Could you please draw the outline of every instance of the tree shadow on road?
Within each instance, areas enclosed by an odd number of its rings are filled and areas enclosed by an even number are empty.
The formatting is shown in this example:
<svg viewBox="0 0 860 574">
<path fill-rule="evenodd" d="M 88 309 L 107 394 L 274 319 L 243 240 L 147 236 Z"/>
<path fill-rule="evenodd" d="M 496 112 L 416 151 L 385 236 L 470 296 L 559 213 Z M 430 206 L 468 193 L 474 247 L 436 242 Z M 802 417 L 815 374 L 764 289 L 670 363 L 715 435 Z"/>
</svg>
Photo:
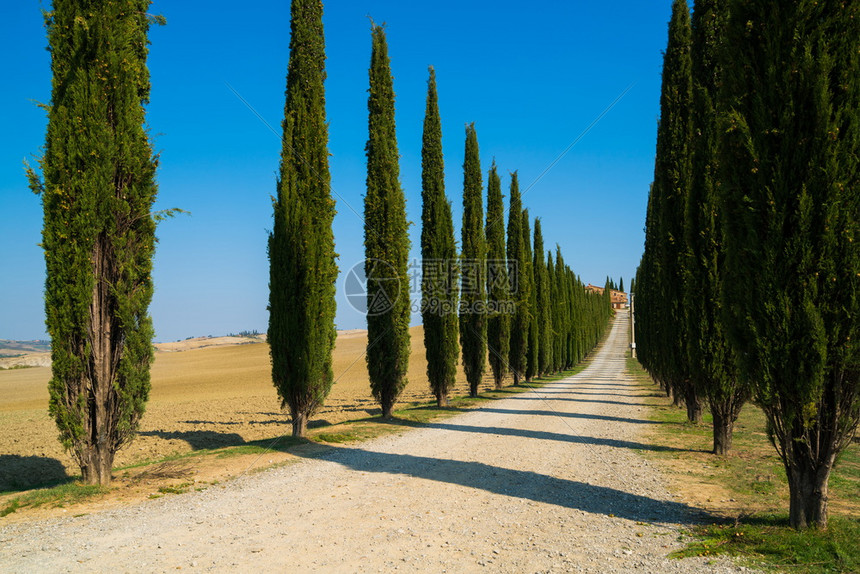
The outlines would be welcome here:
<svg viewBox="0 0 860 574">
<path fill-rule="evenodd" d="M 581 399 L 558 397 L 532 396 L 523 396 L 518 399 L 525 400 L 532 400 L 545 401 L 549 400 L 556 401 L 565 401 L 583 403 L 595 403 L 628 406 L 648 407 L 649 405 L 645 403 L 631 403 L 619 401 L 609 400 Z M 629 395 L 633 398 L 638 398 L 640 395 Z"/>
<path fill-rule="evenodd" d="M 612 488 L 521 470 L 502 468 L 481 463 L 399 454 L 393 454 L 353 448 L 331 447 L 324 451 L 305 455 L 313 458 L 327 460 L 361 472 L 399 474 L 481 490 L 496 494 L 598 514 L 611 515 L 639 522 L 666 522 L 688 524 L 698 523 L 710 516 L 699 509 L 671 501 L 658 500 Z"/>
<path fill-rule="evenodd" d="M 483 407 L 480 412 L 485 412 L 503 414 L 520 415 L 529 416 L 527 415 L 553 416 L 563 418 L 568 418 L 598 420 L 610 422 L 617 422 L 639 424 L 665 424 L 659 421 L 655 421 L 644 419 L 637 419 L 604 415 L 565 412 L 546 410 L 530 410 L 504 409 L 489 407 Z"/>
<path fill-rule="evenodd" d="M 462 432 L 484 434 L 493 434 L 507 436 L 512 436 L 542 440 L 548 440 L 596 446 L 605 446 L 635 450 L 645 450 L 657 452 L 707 452 L 637 442 L 624 440 L 541 431 L 514 428 L 500 427 L 474 426 L 446 423 L 431 423 L 420 425 L 424 428 L 432 428 Z"/>
</svg>

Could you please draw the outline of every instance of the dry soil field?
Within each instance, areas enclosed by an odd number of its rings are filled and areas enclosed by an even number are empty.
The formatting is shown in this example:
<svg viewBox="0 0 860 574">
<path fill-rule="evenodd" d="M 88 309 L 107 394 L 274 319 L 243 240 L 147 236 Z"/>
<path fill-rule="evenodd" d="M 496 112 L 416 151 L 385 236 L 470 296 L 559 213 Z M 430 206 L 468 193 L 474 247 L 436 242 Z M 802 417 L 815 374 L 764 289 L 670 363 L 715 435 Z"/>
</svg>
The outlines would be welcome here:
<svg viewBox="0 0 860 574">
<path fill-rule="evenodd" d="M 289 433 L 290 429 L 271 381 L 268 345 L 264 343 L 226 345 L 230 339 L 179 344 L 173 343 L 161 345 L 152 370 L 152 393 L 136 441 L 118 453 L 115 464 L 121 466 L 197 449 L 232 445 Z M 33 485 L 77 474 L 79 470 L 57 441 L 55 424 L 47 413 L 50 367 L 0 370 L 0 491 Z M 335 383 L 326 404 L 310 423 L 335 422 L 380 412 L 370 393 L 364 356 L 367 335 L 363 330 L 339 333 L 334 358 Z M 408 385 L 401 398 L 401 403 L 432 400 L 426 375 L 422 328 L 412 328 L 412 356 Z M 455 394 L 465 394 L 468 390 L 461 372 Z"/>
</svg>

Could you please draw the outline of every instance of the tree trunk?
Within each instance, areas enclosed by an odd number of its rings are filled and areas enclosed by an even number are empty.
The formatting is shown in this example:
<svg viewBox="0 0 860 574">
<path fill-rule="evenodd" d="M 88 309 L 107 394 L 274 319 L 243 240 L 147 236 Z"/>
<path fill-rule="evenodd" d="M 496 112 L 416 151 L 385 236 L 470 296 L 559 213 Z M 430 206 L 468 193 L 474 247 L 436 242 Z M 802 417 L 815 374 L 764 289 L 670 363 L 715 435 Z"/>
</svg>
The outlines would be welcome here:
<svg viewBox="0 0 860 574">
<path fill-rule="evenodd" d="M 447 407 L 449 404 L 449 400 L 447 395 L 444 395 L 440 394 L 436 396 L 437 400 L 437 406 L 441 408 L 443 407 Z"/>
<path fill-rule="evenodd" d="M 500 368 L 500 373 L 499 371 L 498 375 L 494 375 L 494 382 L 495 390 L 502 390 L 503 388 L 503 376 Z"/>
<path fill-rule="evenodd" d="M 675 388 L 667 384 L 666 389 L 667 396 L 671 398 L 675 407 L 682 407 L 683 402 L 681 393 Z"/>
<path fill-rule="evenodd" d="M 473 384 L 470 384 L 470 397 L 473 398 L 478 398 L 479 393 L 478 392 L 478 384 L 477 382 Z"/>
<path fill-rule="evenodd" d="M 114 452 L 103 445 L 94 444 L 90 446 L 86 454 L 86 462 L 81 464 L 82 480 L 85 484 L 107 486 L 111 485 L 112 475 L 112 465 L 114 457 Z"/>
<path fill-rule="evenodd" d="M 711 394 L 709 402 L 710 410 L 713 420 L 713 453 L 719 455 L 726 455 L 731 451 L 733 438 L 733 427 L 745 402 L 745 395 L 733 395 L 728 397 L 716 398 Z"/>
<path fill-rule="evenodd" d="M 292 419 L 292 437 L 302 438 L 305 437 L 306 433 L 308 418 L 305 412 L 296 410 L 291 413 Z"/>
<path fill-rule="evenodd" d="M 803 461 L 793 461 L 790 467 L 786 468 L 788 479 L 790 495 L 790 506 L 789 517 L 790 525 L 797 529 L 804 529 L 810 527 L 827 528 L 828 481 L 832 465 L 823 465 L 817 470 Z"/>
<path fill-rule="evenodd" d="M 513 381 L 514 386 L 520 386 L 520 376 L 516 369 L 514 369 L 513 372 Z"/>
<path fill-rule="evenodd" d="M 713 453 L 717 455 L 727 455 L 730 451 L 732 446 L 733 430 L 734 421 L 736 417 L 724 414 L 721 410 L 712 405 L 711 410 L 713 421 Z"/>
<path fill-rule="evenodd" d="M 381 404 L 382 410 L 382 417 L 385 419 L 389 419 L 393 418 L 393 401 L 384 401 L 382 405 Z"/>
<path fill-rule="evenodd" d="M 703 411 L 701 399 L 698 395 L 694 386 L 690 381 L 684 381 L 684 401 L 686 406 L 688 421 L 693 424 L 700 424 L 702 421 L 702 411 Z"/>
<path fill-rule="evenodd" d="M 94 244 L 92 259 L 92 272 L 95 279 L 90 307 L 90 324 L 88 328 L 88 338 L 90 346 L 90 355 L 87 367 L 87 393 L 88 407 L 86 412 L 88 436 L 83 445 L 84 452 L 80 453 L 82 477 L 85 483 L 110 486 L 112 463 L 115 455 L 116 425 L 116 390 L 114 386 L 119 350 L 114 348 L 114 341 L 112 337 L 112 320 L 116 312 L 112 307 L 110 286 L 116 280 L 108 240 L 102 232 Z"/>
</svg>

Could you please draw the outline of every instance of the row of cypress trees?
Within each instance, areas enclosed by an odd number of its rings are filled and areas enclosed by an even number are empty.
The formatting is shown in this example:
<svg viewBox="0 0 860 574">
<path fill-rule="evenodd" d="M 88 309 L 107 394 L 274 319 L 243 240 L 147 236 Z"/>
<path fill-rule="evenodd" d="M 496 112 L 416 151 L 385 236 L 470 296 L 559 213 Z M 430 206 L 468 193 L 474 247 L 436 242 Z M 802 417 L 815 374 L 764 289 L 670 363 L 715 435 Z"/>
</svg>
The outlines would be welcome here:
<svg viewBox="0 0 860 574">
<path fill-rule="evenodd" d="M 460 350 L 471 397 L 477 396 L 489 361 L 495 388 L 501 388 L 506 376 L 511 373 L 515 384 L 572 367 L 600 340 L 611 313 L 609 301 L 586 292 L 581 282 L 565 264 L 557 247 L 555 265 L 551 252 L 544 261 L 544 247 L 539 218 L 535 222 L 533 253 L 528 210 L 522 207 L 517 172 L 511 173 L 509 216 L 505 241 L 505 211 L 497 165 L 493 163 L 488 172 L 486 217 L 483 212 L 483 189 L 477 135 L 474 124 L 467 124 L 464 155 L 462 250 L 458 257 L 452 225 L 451 208 L 444 191 L 444 166 L 435 71 L 430 67 L 422 153 L 422 313 L 429 382 L 439 405 L 446 405 L 455 377 Z"/>
<path fill-rule="evenodd" d="M 56 1 L 46 17 L 54 80 L 41 176 L 28 168 L 31 188 L 42 196 L 44 212 L 43 242 L 46 260 L 46 324 L 53 345 L 50 408 L 65 447 L 71 450 L 87 483 L 109 484 L 115 452 L 134 437 L 149 394 L 153 328 L 147 310 L 153 291 L 151 272 L 158 214 L 154 212 L 156 159 L 145 129 L 145 108 L 150 91 L 146 63 L 149 25 L 164 19 L 147 15 L 149 0 L 120 0 L 95 6 L 74 0 Z M 434 75 L 431 69 L 423 145 L 422 293 L 437 306 L 425 305 L 423 312 L 429 376 L 436 397 L 443 405 L 454 382 L 460 345 L 471 393 L 477 394 L 489 350 L 497 385 L 512 370 L 516 380 L 572 365 L 595 340 L 609 315 L 581 290 L 581 284 L 558 255 L 544 277 L 541 238 L 532 263 L 527 211 L 522 210 L 514 173 L 508 246 L 505 242 L 500 181 L 494 165 L 490 172 L 487 224 L 484 229 L 481 171 L 474 125 L 467 128 L 462 256 L 457 254 L 450 205 L 445 195 L 441 131 Z M 321 406 L 333 383 L 332 354 L 335 342 L 335 283 L 338 273 L 332 228 L 335 206 L 331 196 L 325 106 L 325 48 L 321 0 L 292 0 L 290 48 L 277 193 L 273 201 L 274 225 L 267 242 L 270 262 L 269 329 L 273 381 L 283 406 L 290 411 L 294 436 L 304 435 L 309 417 Z M 369 304 L 367 361 L 372 393 L 387 417 L 405 385 L 410 350 L 407 260 L 410 245 L 395 133 L 393 88 L 384 29 L 374 24 L 372 30 L 365 209 L 365 265 Z M 493 302 L 516 304 L 516 314 L 488 310 L 487 292 Z M 488 284 L 487 255 L 493 257 L 495 274 Z M 515 344 L 517 364 L 509 364 L 507 349 Z M 534 351 L 551 344 L 554 356 Z M 506 287 L 510 280 L 524 287 L 515 292 Z M 566 320 L 548 326 L 564 309 Z"/>
<path fill-rule="evenodd" d="M 860 4 L 801 0 L 780 3 L 779 10 L 766 0 L 696 0 L 691 18 L 686 0 L 675 0 L 665 56 L 654 180 L 648 202 L 645 251 L 636 277 L 636 338 L 641 362 L 671 394 L 685 401 L 691 420 L 697 420 L 702 399 L 706 399 L 714 418 L 714 451 L 722 455 L 730 450 L 732 426 L 744 402 L 751 398 L 766 414 L 768 435 L 785 466 L 790 491 L 789 521 L 796 528 L 827 525 L 828 478 L 838 454 L 849 444 L 860 419 L 860 250 L 860 188 Z"/>
<path fill-rule="evenodd" d="M 513 373 L 515 383 L 574 366 L 597 343 L 612 311 L 608 301 L 589 295 L 557 252 L 554 272 L 547 271 L 539 220 L 535 220 L 535 250 L 533 256 L 528 211 L 522 207 L 516 172 L 512 174 L 507 246 L 505 240 L 504 207 L 498 170 L 494 163 L 489 172 L 486 219 L 484 214 L 482 173 L 475 124 L 466 125 L 463 171 L 463 212 L 460 253 L 456 247 L 451 206 L 445 193 L 441 127 L 435 71 L 430 67 L 422 144 L 422 294 L 421 303 L 428 378 L 438 405 L 446 405 L 455 381 L 460 355 L 471 396 L 477 396 L 489 361 L 495 385 L 500 388 L 507 373 Z M 384 28 L 374 24 L 370 78 L 367 194 L 365 198 L 365 268 L 368 297 L 368 344 L 366 356 L 373 395 L 382 407 L 383 417 L 391 417 L 393 406 L 405 386 L 410 351 L 408 278 L 406 272 L 409 244 L 404 197 L 399 182 L 397 143 L 394 128 L 394 95 Z M 556 325 L 550 325 L 550 317 L 566 317 Z"/>
</svg>

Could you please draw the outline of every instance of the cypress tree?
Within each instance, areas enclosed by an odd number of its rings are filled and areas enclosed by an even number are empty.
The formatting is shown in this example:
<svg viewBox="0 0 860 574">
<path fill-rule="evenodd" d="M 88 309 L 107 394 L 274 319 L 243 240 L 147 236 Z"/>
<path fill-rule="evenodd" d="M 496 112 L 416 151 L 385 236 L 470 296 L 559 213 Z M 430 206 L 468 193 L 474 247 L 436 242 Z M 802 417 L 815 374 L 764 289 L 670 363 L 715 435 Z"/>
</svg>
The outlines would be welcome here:
<svg viewBox="0 0 860 574">
<path fill-rule="evenodd" d="M 473 123 L 466 127 L 464 170 L 462 245 L 462 301 L 460 313 L 460 336 L 464 369 L 472 398 L 478 396 L 478 388 L 484 373 L 487 353 L 486 292 L 486 247 L 483 220 L 483 196 L 477 135 Z"/>
<path fill-rule="evenodd" d="M 549 314 L 548 335 L 548 351 L 547 355 L 549 372 L 554 373 L 561 370 L 559 363 L 560 358 L 556 350 L 559 329 L 558 322 L 558 298 L 556 281 L 554 260 L 551 251 L 547 251 L 546 268 L 548 299 Z"/>
<path fill-rule="evenodd" d="M 828 478 L 837 455 L 848 445 L 860 419 L 860 280 L 860 97 L 860 3 L 793 0 L 774 9 L 771 1 L 732 2 L 721 55 L 722 79 L 717 108 L 721 111 L 718 149 L 726 259 L 723 296 L 730 341 L 735 349 L 741 376 L 754 385 L 754 398 L 767 417 L 769 434 L 785 466 L 790 492 L 789 524 L 797 528 L 827 525 Z"/>
<path fill-rule="evenodd" d="M 621 277 L 618 289 L 618 291 L 624 292 L 624 284 L 623 277 Z"/>
<path fill-rule="evenodd" d="M 571 327 L 569 311 L 569 295 L 567 287 L 567 272 L 560 247 L 557 243 L 556 248 L 555 272 L 556 276 L 557 318 L 556 326 L 557 330 L 556 337 L 557 336 L 556 344 L 553 352 L 558 358 L 558 370 L 565 370 L 569 365 L 569 361 L 570 357 L 567 356 L 567 339 L 570 335 L 571 331 Z"/>
<path fill-rule="evenodd" d="M 527 272 L 524 276 L 529 284 L 529 305 L 530 313 L 528 319 L 527 352 L 526 357 L 525 379 L 529 383 L 537 373 L 539 343 L 538 339 L 537 308 L 535 281 L 531 243 L 530 219 L 528 209 L 524 209 L 522 214 L 523 220 L 523 240 L 525 248 L 525 260 L 527 264 Z"/>
<path fill-rule="evenodd" d="M 332 354 L 336 336 L 334 323 L 336 267 L 332 223 L 335 211 L 330 192 L 324 86 L 325 76 L 325 54 L 321 3 L 293 0 L 291 8 L 291 33 L 281 156 L 276 198 L 274 202 L 274 228 L 269 237 L 270 283 L 268 340 L 272 362 L 272 380 L 284 407 L 290 410 L 293 436 L 304 436 L 308 419 L 321 406 L 333 383 Z"/>
<path fill-rule="evenodd" d="M 444 179 L 444 164 L 441 139 L 442 135 L 434 68 L 430 67 L 424 124 L 422 152 L 422 232 L 421 239 L 422 261 L 422 314 L 428 378 L 438 406 L 447 406 L 449 391 L 455 383 L 459 353 L 457 304 L 458 296 L 456 253 L 451 207 L 445 194 Z"/>
<path fill-rule="evenodd" d="M 713 421 L 713 452 L 722 455 L 727 454 L 731 448 L 733 426 L 749 396 L 749 386 L 739 379 L 720 316 L 719 291 L 724 266 L 717 191 L 719 183 L 715 178 L 717 135 L 714 99 L 719 79 L 719 70 L 715 61 L 726 13 L 726 0 L 696 0 L 692 19 L 692 53 L 694 89 L 692 121 L 694 128 L 692 172 L 686 221 L 686 239 L 689 255 L 684 286 L 684 304 L 686 312 L 691 383 L 707 398 Z"/>
<path fill-rule="evenodd" d="M 535 289 L 534 287 L 536 305 L 534 314 L 537 326 L 537 339 L 538 343 L 537 356 L 537 373 L 544 376 L 550 372 L 550 367 L 552 351 L 550 344 L 551 327 L 550 298 L 546 264 L 544 257 L 544 243 L 540 218 L 536 218 L 534 226 L 534 241 L 533 272 L 535 280 Z"/>
<path fill-rule="evenodd" d="M 390 418 L 394 404 L 408 382 L 406 378 L 410 353 L 410 338 L 409 333 L 410 311 L 408 265 L 409 243 L 404 194 L 400 185 L 399 172 L 399 155 L 396 138 L 393 81 L 391 74 L 385 32 L 381 26 L 372 23 L 372 51 L 369 75 L 370 85 L 368 104 L 369 118 L 369 138 L 366 146 L 367 172 L 365 203 L 365 273 L 367 281 L 368 311 L 368 343 L 366 357 L 372 394 L 381 407 L 383 417 Z"/>
<path fill-rule="evenodd" d="M 47 271 L 45 291 L 46 328 L 52 342 L 52 377 L 49 383 L 49 411 L 59 430 L 59 439 L 80 467 L 84 483 L 109 485 L 115 452 L 134 438 L 149 395 L 153 329 L 147 309 L 153 293 L 151 274 L 155 240 L 155 221 L 150 211 L 156 197 L 156 163 L 144 124 L 150 88 L 147 60 L 148 0 L 92 4 L 58 1 L 46 16 L 53 83 L 41 177 L 28 168 L 29 185 L 41 196 L 44 212 L 43 243 Z"/>
<path fill-rule="evenodd" d="M 488 192 L 486 221 L 487 261 L 487 284 L 488 306 L 487 326 L 488 356 L 496 389 L 501 389 L 504 377 L 508 370 L 510 342 L 511 314 L 508 308 L 510 300 L 509 283 L 506 254 L 503 198 L 500 180 L 494 161 L 488 175 Z"/>
<path fill-rule="evenodd" d="M 648 367 L 673 395 L 676 404 L 686 403 L 688 420 L 698 423 L 701 419 L 702 405 L 695 386 L 690 382 L 683 286 L 688 255 L 686 249 L 684 222 L 686 215 L 691 166 L 690 155 L 692 94 L 690 13 L 686 0 L 673 0 L 667 49 L 664 58 L 660 105 L 661 114 L 658 126 L 654 181 L 649 198 L 649 225 L 655 225 L 650 235 L 646 230 L 646 246 L 647 270 L 652 273 L 653 295 L 646 298 L 647 303 L 654 306 L 646 310 L 654 339 L 648 344 L 656 356 L 645 359 Z"/>
<path fill-rule="evenodd" d="M 511 176 L 507 250 L 508 266 L 515 305 L 515 312 L 512 318 L 510 341 L 510 366 L 514 380 L 514 385 L 518 386 L 525 374 L 526 362 L 526 355 L 528 340 L 530 288 L 527 278 L 528 269 L 525 245 L 523 234 L 522 205 L 518 182 L 517 172 L 513 172 Z"/>
</svg>

